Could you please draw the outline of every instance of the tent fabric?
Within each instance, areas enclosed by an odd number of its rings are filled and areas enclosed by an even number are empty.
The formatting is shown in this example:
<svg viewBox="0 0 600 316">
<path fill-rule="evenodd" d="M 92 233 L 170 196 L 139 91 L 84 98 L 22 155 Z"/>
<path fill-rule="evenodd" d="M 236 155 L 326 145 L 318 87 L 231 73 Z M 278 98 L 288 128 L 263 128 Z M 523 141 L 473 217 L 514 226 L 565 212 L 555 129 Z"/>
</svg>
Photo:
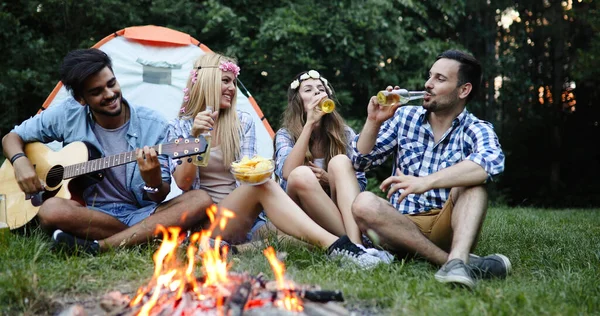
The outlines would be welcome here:
<svg viewBox="0 0 600 316">
<path fill-rule="evenodd" d="M 114 73 L 120 84 L 124 97 L 132 103 L 149 107 L 159 112 L 169 121 L 177 116 L 183 97 L 183 91 L 190 71 L 193 67 L 193 62 L 201 55 L 212 51 L 206 46 L 187 34 L 167 28 L 149 25 L 145 26 L 130 27 L 116 32 L 106 37 L 93 46 L 107 53 L 112 59 Z M 238 88 L 237 105 L 238 109 L 250 113 L 255 123 L 258 154 L 264 157 L 273 157 L 273 140 L 274 132 L 254 99 L 239 81 Z M 45 102 L 43 108 L 57 104 L 70 96 L 66 89 L 59 82 Z M 172 190 L 168 198 L 172 198 L 181 192 L 172 181 Z M 241 90 L 245 90 L 246 96 Z"/>
</svg>

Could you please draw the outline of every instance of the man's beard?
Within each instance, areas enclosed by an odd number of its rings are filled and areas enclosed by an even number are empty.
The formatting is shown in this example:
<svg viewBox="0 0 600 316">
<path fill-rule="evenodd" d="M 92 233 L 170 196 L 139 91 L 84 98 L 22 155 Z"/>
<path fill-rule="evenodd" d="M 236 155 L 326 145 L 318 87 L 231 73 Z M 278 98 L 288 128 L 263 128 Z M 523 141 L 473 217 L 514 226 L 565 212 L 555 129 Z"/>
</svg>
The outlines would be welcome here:
<svg viewBox="0 0 600 316">
<path fill-rule="evenodd" d="M 114 112 L 106 111 L 105 111 L 101 109 L 103 108 L 94 110 L 97 114 L 101 114 L 106 116 L 115 117 L 120 116 L 122 112 L 123 108 L 122 100 L 121 98 L 121 94 L 117 93 L 114 98 L 108 101 L 103 102 L 103 106 L 104 106 L 111 103 L 117 99 L 119 100 L 119 105 L 120 105 L 118 110 Z"/>
<path fill-rule="evenodd" d="M 423 107 L 427 110 L 431 112 L 436 112 L 440 110 L 448 109 L 449 108 L 458 101 L 458 90 L 455 90 L 453 94 L 451 95 L 447 95 L 445 96 L 440 100 L 431 101 L 428 105 L 423 104 Z M 431 94 L 431 91 L 427 91 L 427 92 Z M 432 96 L 436 96 L 438 95 L 432 94 Z"/>
</svg>

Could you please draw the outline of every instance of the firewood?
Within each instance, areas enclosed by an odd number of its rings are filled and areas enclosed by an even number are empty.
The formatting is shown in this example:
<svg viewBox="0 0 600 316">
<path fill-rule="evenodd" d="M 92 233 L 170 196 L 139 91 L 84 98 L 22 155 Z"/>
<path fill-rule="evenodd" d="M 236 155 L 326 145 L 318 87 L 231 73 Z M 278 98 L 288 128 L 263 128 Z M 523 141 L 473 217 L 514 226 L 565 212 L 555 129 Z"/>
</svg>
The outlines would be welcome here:
<svg viewBox="0 0 600 316">
<path fill-rule="evenodd" d="M 230 316 L 238 316 L 243 314 L 245 306 L 251 292 L 252 283 L 250 281 L 246 281 L 239 285 L 238 287 L 233 293 L 226 301 L 225 306 L 226 314 Z"/>
</svg>

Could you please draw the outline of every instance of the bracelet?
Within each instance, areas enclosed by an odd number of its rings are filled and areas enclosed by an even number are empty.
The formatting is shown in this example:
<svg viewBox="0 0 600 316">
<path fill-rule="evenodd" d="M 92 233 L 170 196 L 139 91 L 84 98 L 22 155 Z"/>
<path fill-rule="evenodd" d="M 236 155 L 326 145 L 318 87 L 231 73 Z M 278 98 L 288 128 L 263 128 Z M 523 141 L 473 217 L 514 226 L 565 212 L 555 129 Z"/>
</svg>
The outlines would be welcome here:
<svg viewBox="0 0 600 316">
<path fill-rule="evenodd" d="M 12 166 L 13 163 L 14 165 L 14 160 L 15 162 L 18 158 L 22 157 L 26 157 L 26 156 L 23 152 L 19 152 L 21 153 L 18 153 L 11 157 L 9 160 Z"/>
<path fill-rule="evenodd" d="M 150 193 L 156 193 L 160 190 L 159 189 L 158 187 L 152 187 L 145 185 L 144 184 L 143 189 L 144 191 Z"/>
</svg>

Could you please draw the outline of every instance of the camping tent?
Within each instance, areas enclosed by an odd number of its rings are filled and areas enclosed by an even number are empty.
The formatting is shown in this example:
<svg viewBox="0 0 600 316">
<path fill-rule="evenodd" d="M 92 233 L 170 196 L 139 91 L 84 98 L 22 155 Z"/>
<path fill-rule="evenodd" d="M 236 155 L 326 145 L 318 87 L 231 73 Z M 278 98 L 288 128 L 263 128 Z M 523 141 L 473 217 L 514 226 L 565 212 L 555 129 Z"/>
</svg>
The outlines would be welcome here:
<svg viewBox="0 0 600 316">
<path fill-rule="evenodd" d="M 114 73 L 119 82 L 125 98 L 133 103 L 149 107 L 158 111 L 168 120 L 176 118 L 183 98 L 183 90 L 190 71 L 193 67 L 193 63 L 197 57 L 211 51 L 207 46 L 185 33 L 162 27 L 149 25 L 125 28 L 106 37 L 93 46 L 107 53 L 112 59 Z M 254 99 L 238 80 L 237 108 L 251 114 L 255 122 L 258 154 L 264 157 L 273 157 L 273 140 L 274 132 Z M 43 108 L 59 103 L 70 96 L 60 81 L 44 103 Z M 168 198 L 172 198 L 181 192 L 176 186 L 173 180 L 171 193 Z"/>
</svg>

